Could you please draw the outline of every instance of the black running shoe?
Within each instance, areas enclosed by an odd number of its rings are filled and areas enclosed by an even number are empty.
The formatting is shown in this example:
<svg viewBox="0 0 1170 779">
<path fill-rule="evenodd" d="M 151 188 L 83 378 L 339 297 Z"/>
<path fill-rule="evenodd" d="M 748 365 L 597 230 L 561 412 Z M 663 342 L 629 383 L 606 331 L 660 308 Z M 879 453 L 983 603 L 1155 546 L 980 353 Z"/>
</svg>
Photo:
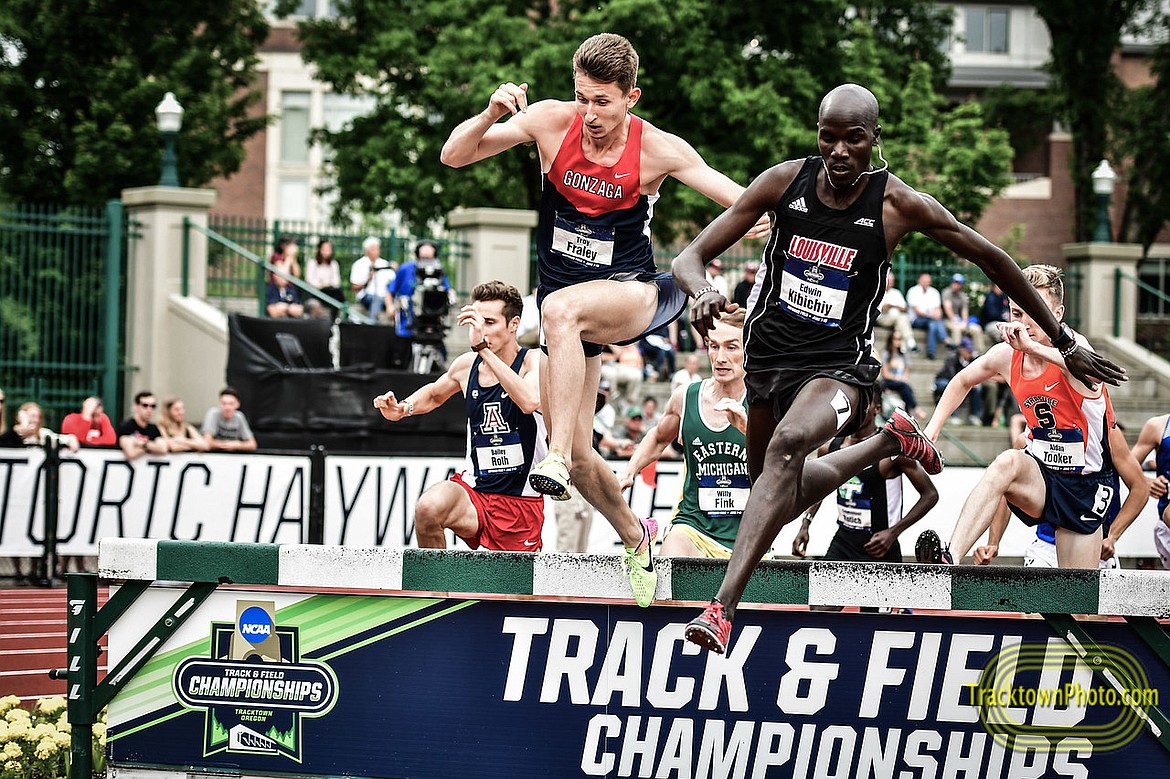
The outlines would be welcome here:
<svg viewBox="0 0 1170 779">
<path fill-rule="evenodd" d="M 928 529 L 922 532 L 915 543 L 915 558 L 918 563 L 955 565 L 950 551 L 944 545 L 936 532 Z"/>
</svg>

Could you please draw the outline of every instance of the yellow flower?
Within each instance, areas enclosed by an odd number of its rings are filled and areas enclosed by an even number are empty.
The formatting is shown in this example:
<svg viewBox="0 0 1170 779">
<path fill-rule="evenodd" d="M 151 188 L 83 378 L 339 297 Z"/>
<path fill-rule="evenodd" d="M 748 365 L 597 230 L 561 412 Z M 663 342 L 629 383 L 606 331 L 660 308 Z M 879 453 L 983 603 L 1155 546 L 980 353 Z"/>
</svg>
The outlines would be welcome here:
<svg viewBox="0 0 1170 779">
<path fill-rule="evenodd" d="M 95 738 L 102 739 L 106 738 L 107 724 L 100 722 L 92 724 L 92 731 Z"/>
<path fill-rule="evenodd" d="M 13 723 L 8 726 L 7 731 L 7 739 L 10 744 L 18 742 L 26 738 L 29 732 L 28 726 L 23 723 Z"/>
<path fill-rule="evenodd" d="M 9 774 L 20 775 L 24 774 L 23 768 L 21 764 L 15 760 L 10 760 L 4 763 L 4 772 Z"/>
<path fill-rule="evenodd" d="M 53 696 L 55 697 L 44 698 L 39 700 L 36 707 L 37 711 L 44 714 L 52 714 L 67 707 L 66 699 L 61 696 Z"/>
<path fill-rule="evenodd" d="M 2 754 L 5 759 L 14 760 L 21 758 L 23 755 L 23 751 L 20 745 L 14 742 L 10 742 L 4 746 Z"/>
<path fill-rule="evenodd" d="M 36 746 L 34 754 L 39 759 L 44 760 L 56 755 L 58 748 L 56 742 L 51 738 L 44 738 Z"/>
<path fill-rule="evenodd" d="M 13 723 L 23 722 L 27 723 L 31 721 L 31 716 L 30 712 L 22 708 L 15 708 L 10 710 L 5 714 L 5 718 L 8 722 Z"/>
<path fill-rule="evenodd" d="M 4 712 L 8 710 L 20 706 L 20 699 L 14 695 L 9 695 L 0 698 L 0 712 Z"/>
<path fill-rule="evenodd" d="M 53 737 L 59 748 L 63 749 L 67 749 L 70 747 L 72 739 L 70 733 L 63 733 L 59 731 Z"/>
</svg>

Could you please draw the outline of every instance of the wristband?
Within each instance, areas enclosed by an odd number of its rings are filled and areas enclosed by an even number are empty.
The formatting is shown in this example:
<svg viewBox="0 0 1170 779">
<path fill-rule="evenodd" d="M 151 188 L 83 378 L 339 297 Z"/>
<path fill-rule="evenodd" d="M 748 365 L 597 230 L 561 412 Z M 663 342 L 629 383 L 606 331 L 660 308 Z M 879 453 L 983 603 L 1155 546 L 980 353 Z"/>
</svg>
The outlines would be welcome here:
<svg viewBox="0 0 1170 779">
<path fill-rule="evenodd" d="M 406 416 L 413 416 L 415 409 L 415 405 L 413 401 L 408 400 L 406 403 L 407 409 Z"/>
<path fill-rule="evenodd" d="M 696 301 L 703 296 L 711 292 L 720 292 L 716 287 L 708 285 L 698 290 L 693 296 Z"/>
<path fill-rule="evenodd" d="M 483 338 L 479 343 L 472 346 L 471 349 L 477 353 L 488 347 L 489 343 L 487 339 Z"/>
<path fill-rule="evenodd" d="M 1076 339 L 1073 331 L 1067 324 L 1062 322 L 1060 326 L 1060 332 L 1056 338 L 1052 340 L 1052 345 L 1058 349 L 1063 357 L 1067 357 L 1074 353 L 1078 349 L 1079 345 Z"/>
</svg>

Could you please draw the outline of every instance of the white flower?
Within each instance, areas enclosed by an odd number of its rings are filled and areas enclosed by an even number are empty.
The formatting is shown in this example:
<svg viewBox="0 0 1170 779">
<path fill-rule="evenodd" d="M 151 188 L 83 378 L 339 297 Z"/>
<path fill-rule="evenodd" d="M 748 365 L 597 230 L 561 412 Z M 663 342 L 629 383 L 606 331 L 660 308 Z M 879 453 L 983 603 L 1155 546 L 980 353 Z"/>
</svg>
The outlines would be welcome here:
<svg viewBox="0 0 1170 779">
<path fill-rule="evenodd" d="M 5 715 L 5 719 L 11 723 L 18 723 L 22 722 L 28 724 L 31 720 L 31 716 L 30 712 L 22 708 L 9 709 Z"/>
<path fill-rule="evenodd" d="M 20 703 L 20 699 L 14 695 L 10 695 L 0 698 L 0 713 L 5 712 L 11 709 L 19 707 Z"/>
<path fill-rule="evenodd" d="M 5 773 L 23 776 L 24 772 L 22 765 L 15 760 L 10 760 L 4 763 L 4 771 Z"/>
<path fill-rule="evenodd" d="M 6 744 L 1 754 L 5 758 L 9 760 L 16 760 L 23 757 L 23 750 L 19 744 L 10 741 L 10 742 Z"/>
</svg>

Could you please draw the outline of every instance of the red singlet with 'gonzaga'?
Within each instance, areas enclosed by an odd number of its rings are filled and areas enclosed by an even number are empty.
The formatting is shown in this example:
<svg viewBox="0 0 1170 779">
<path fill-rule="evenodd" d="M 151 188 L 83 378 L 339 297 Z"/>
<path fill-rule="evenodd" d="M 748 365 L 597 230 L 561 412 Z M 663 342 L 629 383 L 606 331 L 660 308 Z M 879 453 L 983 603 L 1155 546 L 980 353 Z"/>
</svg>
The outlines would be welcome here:
<svg viewBox="0 0 1170 779">
<path fill-rule="evenodd" d="M 1028 451 L 1051 470 L 1065 473 L 1088 474 L 1114 471 L 1108 440 L 1108 432 L 1116 423 L 1115 413 L 1105 387 L 1100 398 L 1085 397 L 1072 387 L 1061 369 L 1054 364 L 1046 362 L 1043 372 L 1033 379 L 1022 376 L 1023 352 L 1013 351 L 1010 375 L 1010 386 L 1026 420 L 1029 440 Z"/>
<path fill-rule="evenodd" d="M 626 144 L 621 157 L 615 165 L 607 167 L 587 160 L 582 149 L 583 118 L 577 113 L 549 170 L 544 177 L 537 236 L 540 284 L 545 293 L 573 284 L 623 274 L 632 274 L 640 280 L 648 280 L 656 273 L 650 236 L 650 222 L 657 195 L 644 195 L 639 187 L 643 121 L 631 114 Z"/>
</svg>

